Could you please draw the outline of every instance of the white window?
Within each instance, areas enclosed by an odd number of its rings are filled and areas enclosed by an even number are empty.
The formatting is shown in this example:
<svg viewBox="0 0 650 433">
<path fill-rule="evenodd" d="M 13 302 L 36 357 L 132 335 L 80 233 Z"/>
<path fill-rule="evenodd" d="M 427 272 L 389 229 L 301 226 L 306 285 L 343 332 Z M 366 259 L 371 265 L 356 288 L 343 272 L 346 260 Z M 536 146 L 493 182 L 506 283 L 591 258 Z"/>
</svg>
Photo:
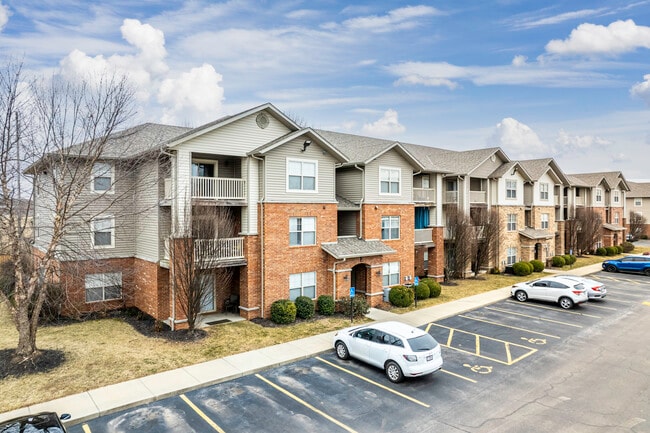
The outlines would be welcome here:
<svg viewBox="0 0 650 433">
<path fill-rule="evenodd" d="M 510 231 L 516 231 L 517 229 L 517 214 L 508 214 L 507 217 L 507 230 Z"/>
<path fill-rule="evenodd" d="M 290 246 L 309 245 L 315 245 L 316 233 L 316 217 L 292 217 L 290 220 Z"/>
<path fill-rule="evenodd" d="M 634 201 L 634 206 L 637 207 L 641 207 L 642 205 L 642 198 L 635 198 Z"/>
<path fill-rule="evenodd" d="M 383 283 L 382 281 L 383 286 L 390 286 L 400 284 L 400 262 L 390 262 L 383 264 Z"/>
<path fill-rule="evenodd" d="M 116 272 L 114 273 L 88 274 L 85 277 L 85 295 L 87 303 L 117 299 L 122 299 L 122 272 Z"/>
<path fill-rule="evenodd" d="M 595 191 L 595 201 L 598 202 L 602 202 L 602 189 L 600 188 L 596 188 Z"/>
<path fill-rule="evenodd" d="M 542 213 L 541 216 L 541 228 L 544 229 L 548 229 L 549 227 L 549 214 L 547 213 Z"/>
<path fill-rule="evenodd" d="M 381 222 L 382 226 L 381 231 L 381 236 L 382 240 L 399 239 L 400 235 L 400 216 L 383 216 Z"/>
<path fill-rule="evenodd" d="M 384 168 L 380 167 L 380 194 L 400 194 L 400 188 L 401 170 L 398 168 Z"/>
<path fill-rule="evenodd" d="M 429 189 L 430 187 L 430 176 L 428 175 L 424 175 L 421 177 L 422 187 L 424 189 Z"/>
<path fill-rule="evenodd" d="M 547 183 L 540 183 L 540 200 L 545 200 L 545 201 L 549 200 L 549 184 Z"/>
<path fill-rule="evenodd" d="M 507 247 L 507 257 L 506 264 L 509 266 L 514 264 L 517 260 L 517 248 L 513 247 L 509 247 L 508 249 Z"/>
<path fill-rule="evenodd" d="M 613 202 L 615 203 L 619 203 L 620 201 L 620 191 L 618 190 L 614 190 L 613 193 Z"/>
<path fill-rule="evenodd" d="M 289 298 L 293 301 L 300 296 L 305 296 L 315 300 L 316 296 L 316 272 L 304 272 L 306 273 L 290 274 Z"/>
<path fill-rule="evenodd" d="M 614 215 L 614 223 L 618 225 L 620 221 L 620 217 L 618 212 L 615 212 Z"/>
<path fill-rule="evenodd" d="M 287 191 L 308 191 L 313 192 L 317 191 L 317 173 L 318 167 L 316 161 L 294 160 L 287 160 Z"/>
<path fill-rule="evenodd" d="M 517 196 L 517 181 L 515 180 L 507 179 L 506 182 L 506 198 L 516 198 Z"/>
<path fill-rule="evenodd" d="M 110 248 L 114 247 L 114 230 L 115 226 L 113 217 L 103 217 L 101 218 L 97 218 L 91 221 L 92 241 L 92 246 L 95 248 Z"/>
<path fill-rule="evenodd" d="M 109 193 L 113 192 L 113 168 L 111 164 L 105 163 L 95 163 L 92 168 L 91 191 L 99 193 Z"/>
</svg>

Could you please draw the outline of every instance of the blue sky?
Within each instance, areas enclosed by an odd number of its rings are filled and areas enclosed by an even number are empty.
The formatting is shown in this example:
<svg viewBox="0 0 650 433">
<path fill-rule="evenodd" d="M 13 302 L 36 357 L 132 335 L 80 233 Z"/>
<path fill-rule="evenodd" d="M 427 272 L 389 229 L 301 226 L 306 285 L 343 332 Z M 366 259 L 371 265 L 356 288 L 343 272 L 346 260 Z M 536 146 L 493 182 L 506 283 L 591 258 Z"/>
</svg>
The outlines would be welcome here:
<svg viewBox="0 0 650 433">
<path fill-rule="evenodd" d="M 385 138 L 443 148 L 463 150 L 499 145 L 511 159 L 554 157 L 565 173 L 621 170 L 628 180 L 650 179 L 650 1 L 528 1 L 524 0 L 429 2 L 406 3 L 380 0 L 354 3 L 335 1 L 217 1 L 123 0 L 97 2 L 65 0 L 0 0 L 0 51 L 4 57 L 22 58 L 29 72 L 71 75 L 94 74 L 107 67 L 128 74 L 137 89 L 137 114 L 132 124 L 152 121 L 192 127 L 269 101 L 306 126 Z"/>
</svg>

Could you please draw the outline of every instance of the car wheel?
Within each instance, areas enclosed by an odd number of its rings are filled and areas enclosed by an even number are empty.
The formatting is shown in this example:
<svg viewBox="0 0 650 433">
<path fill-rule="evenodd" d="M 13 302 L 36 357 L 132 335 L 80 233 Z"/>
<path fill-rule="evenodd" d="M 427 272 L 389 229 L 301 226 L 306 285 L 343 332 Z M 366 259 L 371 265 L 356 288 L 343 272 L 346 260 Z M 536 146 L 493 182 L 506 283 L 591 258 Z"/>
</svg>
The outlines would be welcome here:
<svg viewBox="0 0 650 433">
<path fill-rule="evenodd" d="M 396 362 L 392 361 L 388 361 L 385 368 L 385 372 L 387 377 L 390 381 L 394 383 L 398 383 L 402 381 L 404 377 L 402 371 L 400 367 Z"/>
<path fill-rule="evenodd" d="M 617 268 L 613 265 L 607 265 L 605 269 L 608 272 L 616 272 L 617 270 Z"/>
<path fill-rule="evenodd" d="M 559 305 L 564 309 L 570 309 L 572 308 L 574 304 L 572 300 L 570 298 L 566 297 L 563 297 L 559 299 Z"/>
<path fill-rule="evenodd" d="M 650 276 L 650 268 L 646 269 L 645 269 L 643 273 L 644 273 L 645 276 Z"/>
<path fill-rule="evenodd" d="M 348 349 L 346 345 L 341 341 L 337 341 L 335 345 L 335 348 L 337 357 L 343 360 L 346 360 L 350 358 Z"/>
<path fill-rule="evenodd" d="M 525 302 L 528 298 L 527 294 L 526 292 L 522 290 L 519 290 L 515 292 L 515 297 L 518 301 L 523 302 Z"/>
</svg>

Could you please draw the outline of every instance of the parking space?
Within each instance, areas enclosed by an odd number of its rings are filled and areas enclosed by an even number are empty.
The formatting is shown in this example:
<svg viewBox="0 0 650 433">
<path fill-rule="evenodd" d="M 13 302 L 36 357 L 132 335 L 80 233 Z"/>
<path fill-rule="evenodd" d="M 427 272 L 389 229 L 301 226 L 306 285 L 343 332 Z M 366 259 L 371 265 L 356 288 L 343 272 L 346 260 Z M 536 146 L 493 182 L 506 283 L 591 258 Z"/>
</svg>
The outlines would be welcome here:
<svg viewBox="0 0 650 433">
<path fill-rule="evenodd" d="M 588 302 L 570 310 L 564 310 L 555 304 L 531 301 L 523 303 L 508 299 L 422 326 L 442 345 L 444 364 L 442 370 L 431 375 L 397 384 L 389 382 L 382 371 L 354 360 L 342 361 L 332 352 L 163 400 L 103 417 L 81 425 L 73 426 L 69 431 L 89 433 L 140 431 L 154 432 L 315 431 L 373 432 L 380 431 L 402 431 L 425 414 L 443 419 L 455 406 L 463 404 L 468 395 L 485 393 L 540 363 L 555 363 L 563 361 L 554 352 L 587 334 L 587 330 L 612 326 L 633 309 L 650 307 L 650 278 L 641 276 L 598 273 L 591 276 L 607 284 L 608 295 L 605 299 Z M 399 417 L 394 416 L 395 408 L 399 408 Z"/>
</svg>

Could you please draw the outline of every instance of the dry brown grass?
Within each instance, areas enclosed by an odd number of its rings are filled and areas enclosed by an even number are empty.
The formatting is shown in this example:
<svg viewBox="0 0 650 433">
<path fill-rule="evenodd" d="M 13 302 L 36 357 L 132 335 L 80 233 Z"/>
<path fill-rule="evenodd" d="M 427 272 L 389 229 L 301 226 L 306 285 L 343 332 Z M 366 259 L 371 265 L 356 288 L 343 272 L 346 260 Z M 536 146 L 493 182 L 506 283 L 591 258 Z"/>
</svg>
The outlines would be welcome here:
<svg viewBox="0 0 650 433">
<path fill-rule="evenodd" d="M 96 320 L 60 326 L 41 327 L 38 332 L 37 343 L 39 348 L 64 351 L 67 362 L 50 372 L 20 377 L 9 377 L 0 381 L 0 412 L 6 411 L 115 383 L 255 349 L 335 330 L 349 325 L 349 320 L 338 317 L 280 327 L 264 327 L 248 321 L 224 324 L 207 328 L 208 336 L 199 342 L 171 342 L 163 339 L 146 337 L 136 331 L 129 324 L 117 319 Z M 506 275 L 485 275 L 484 278 L 455 281 L 456 285 L 444 286 L 440 297 L 417 302 L 419 308 L 424 308 L 507 286 L 531 278 Z M 14 349 L 17 342 L 17 334 L 4 305 L 0 305 L 0 349 Z M 601 262 L 603 257 L 580 257 L 574 267 Z M 412 306 L 404 309 L 392 309 L 396 314 L 416 309 Z M 643 249 L 637 249 L 633 253 L 642 253 Z"/>
</svg>

